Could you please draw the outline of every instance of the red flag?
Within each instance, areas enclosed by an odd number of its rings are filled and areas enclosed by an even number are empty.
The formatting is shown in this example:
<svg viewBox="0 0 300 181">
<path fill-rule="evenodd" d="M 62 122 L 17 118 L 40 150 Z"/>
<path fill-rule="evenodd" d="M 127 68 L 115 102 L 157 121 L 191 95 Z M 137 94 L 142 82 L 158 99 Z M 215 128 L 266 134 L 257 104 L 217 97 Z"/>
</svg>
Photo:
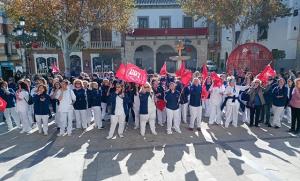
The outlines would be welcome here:
<svg viewBox="0 0 300 181">
<path fill-rule="evenodd" d="M 57 63 L 54 63 L 51 65 L 52 73 L 59 73 L 60 71 L 56 64 Z"/>
<path fill-rule="evenodd" d="M 6 108 L 7 104 L 7 102 L 3 99 L 0 97 L 0 112 L 4 112 Z"/>
<path fill-rule="evenodd" d="M 267 65 L 263 71 L 259 74 L 257 76 L 258 79 L 262 81 L 263 84 L 266 84 L 268 81 L 269 77 L 270 77 L 274 78 L 276 75 L 276 71 L 273 69 L 272 68 L 270 65 Z"/>
<path fill-rule="evenodd" d="M 180 67 L 180 69 L 175 72 L 177 73 L 175 73 L 177 77 L 182 77 L 182 76 L 184 73 L 186 69 L 185 70 L 185 66 L 184 61 L 182 61 Z"/>
<path fill-rule="evenodd" d="M 213 81 L 213 87 L 220 87 L 223 83 L 221 82 L 223 82 L 221 78 L 220 79 L 219 75 L 214 72 L 211 72 L 211 77 Z"/>
<path fill-rule="evenodd" d="M 160 71 L 160 75 L 162 76 L 166 76 L 167 75 L 167 71 L 166 62 L 165 62 Z"/>
<path fill-rule="evenodd" d="M 208 76 L 208 70 L 206 65 L 205 63 L 202 67 L 202 77 L 204 83 L 205 81 Z"/>
<path fill-rule="evenodd" d="M 146 83 L 147 79 L 147 73 L 146 71 L 141 69 L 135 65 L 131 64 L 127 64 L 126 67 L 126 69 L 124 77 L 124 81 L 138 83 L 136 84 L 144 85 Z"/>
<path fill-rule="evenodd" d="M 116 77 L 120 79 L 121 80 L 127 81 L 123 79 L 125 78 L 124 77 L 126 72 L 126 66 L 124 64 L 120 64 L 119 68 L 116 73 Z"/>
<path fill-rule="evenodd" d="M 193 74 L 190 70 L 186 70 L 181 77 L 181 81 L 184 86 L 188 86 L 188 85 L 190 82 L 193 76 Z"/>
<path fill-rule="evenodd" d="M 202 91 L 201 95 L 202 99 L 207 99 L 209 94 L 207 90 L 206 89 L 205 80 L 207 79 L 208 75 L 208 70 L 206 65 L 205 63 L 202 67 L 202 81 L 203 79 L 202 87 Z"/>
</svg>

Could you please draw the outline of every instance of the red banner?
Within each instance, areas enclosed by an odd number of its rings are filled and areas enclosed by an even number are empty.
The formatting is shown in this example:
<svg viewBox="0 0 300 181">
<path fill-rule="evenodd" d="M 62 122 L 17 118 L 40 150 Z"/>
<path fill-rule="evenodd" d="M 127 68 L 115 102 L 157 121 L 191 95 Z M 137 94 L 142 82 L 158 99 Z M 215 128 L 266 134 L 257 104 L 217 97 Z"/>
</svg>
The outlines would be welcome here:
<svg viewBox="0 0 300 181">
<path fill-rule="evenodd" d="M 193 76 L 193 73 L 189 70 L 185 70 L 185 71 L 181 77 L 181 81 L 182 83 L 185 87 L 188 86 Z"/>
<path fill-rule="evenodd" d="M 184 61 L 182 61 L 180 67 L 180 69 L 175 72 L 175 73 L 177 77 L 182 77 L 182 76 L 184 73 L 186 69 L 185 70 L 185 66 Z"/>
<path fill-rule="evenodd" d="M 7 102 L 3 99 L 0 97 L 0 112 L 4 112 L 6 108 L 7 104 Z"/>
<path fill-rule="evenodd" d="M 56 64 L 57 63 L 54 63 L 51 65 L 52 73 L 59 73 L 60 71 Z"/>
<path fill-rule="evenodd" d="M 207 79 L 208 75 L 208 70 L 206 65 L 205 63 L 202 67 L 202 89 L 201 98 L 203 99 L 207 99 L 209 94 L 207 90 L 206 89 L 205 80 Z"/>
<path fill-rule="evenodd" d="M 263 71 L 259 74 L 257 76 L 258 79 L 262 81 L 263 84 L 266 84 L 268 81 L 269 77 L 270 77 L 274 78 L 276 75 L 276 71 L 273 69 L 272 68 L 270 65 L 267 65 Z"/>
<path fill-rule="evenodd" d="M 121 80 L 123 80 L 127 82 L 131 82 L 136 83 L 142 85 L 143 85 L 146 83 L 147 79 L 147 73 L 146 71 L 141 69 L 135 65 L 131 64 L 127 64 L 126 66 L 123 64 L 121 64 L 116 74 L 116 78 L 117 77 Z"/>
<path fill-rule="evenodd" d="M 166 64 L 165 62 L 160 71 L 160 73 L 161 76 L 166 76 L 167 74 L 167 69 Z"/>
</svg>

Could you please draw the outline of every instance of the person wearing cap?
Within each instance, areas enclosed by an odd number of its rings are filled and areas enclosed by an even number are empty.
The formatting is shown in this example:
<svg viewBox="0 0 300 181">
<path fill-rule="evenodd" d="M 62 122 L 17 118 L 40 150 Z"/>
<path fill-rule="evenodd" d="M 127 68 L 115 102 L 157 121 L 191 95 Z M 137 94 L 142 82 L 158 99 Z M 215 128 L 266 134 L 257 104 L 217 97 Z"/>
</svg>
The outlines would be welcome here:
<svg viewBox="0 0 300 181">
<path fill-rule="evenodd" d="M 225 126 L 226 128 L 230 126 L 229 125 L 231 122 L 233 126 L 237 128 L 239 110 L 240 104 L 238 100 L 240 91 L 243 91 L 249 87 L 248 85 L 244 86 L 240 86 L 236 85 L 236 81 L 234 77 L 233 76 L 229 76 L 227 80 L 228 81 L 228 85 L 226 88 L 224 93 L 226 97 L 225 98 L 223 105 L 227 106 L 226 107 L 225 114 Z"/>
<path fill-rule="evenodd" d="M 180 114 L 179 118 L 181 118 L 182 122 L 186 124 L 187 122 L 187 115 L 188 107 L 189 97 L 190 91 L 188 86 L 184 86 L 180 81 L 177 81 L 176 85 L 177 84 L 176 88 L 180 93 L 180 99 L 179 104 Z"/>
<path fill-rule="evenodd" d="M 160 86 L 158 80 L 154 79 L 152 82 L 152 86 L 155 96 L 155 101 L 157 108 L 157 116 L 158 124 L 161 126 L 163 126 L 166 121 L 166 112 L 164 96 L 165 96 L 165 89 L 164 89 L 161 84 Z"/>
<path fill-rule="evenodd" d="M 300 133 L 300 78 L 296 78 L 294 82 L 295 84 L 295 86 L 291 94 L 291 98 L 290 99 L 289 104 L 291 108 L 291 127 L 289 131 L 291 132 L 298 133 L 296 134 Z"/>
<path fill-rule="evenodd" d="M 121 83 L 116 83 L 116 85 L 115 86 L 111 85 L 110 88 L 115 88 L 115 91 L 112 92 L 108 90 L 109 102 L 111 105 L 111 123 L 109 133 L 106 139 L 110 139 L 113 137 L 116 126 L 119 124 L 118 130 L 118 134 L 120 138 L 123 138 L 124 136 L 123 134 L 125 126 L 125 118 L 128 113 L 128 97 L 125 96 L 123 89 L 123 85 L 119 84 Z"/>
<path fill-rule="evenodd" d="M 210 107 L 209 124 L 211 125 L 215 123 L 219 125 L 222 123 L 221 113 L 221 109 L 220 108 L 223 100 L 223 96 L 225 88 L 224 84 L 218 87 L 215 87 L 213 82 L 209 89 L 210 97 Z"/>
<path fill-rule="evenodd" d="M 152 134 L 157 135 L 156 131 L 155 130 L 156 109 L 155 103 L 154 100 L 154 94 L 152 89 L 150 83 L 147 82 L 144 86 L 142 86 L 140 91 L 139 94 L 140 106 L 139 110 L 140 120 L 140 132 L 143 137 L 145 134 L 146 125 L 147 121 L 149 123 Z"/>
<path fill-rule="evenodd" d="M 190 100 L 189 104 L 190 112 L 190 117 L 189 130 L 192 131 L 193 131 L 195 125 L 195 121 L 196 119 L 196 124 L 198 132 L 199 131 L 201 131 L 202 113 L 202 102 L 201 98 L 202 88 L 200 82 L 201 81 L 197 78 L 195 78 L 194 77 L 193 82 L 190 88 Z"/>
<path fill-rule="evenodd" d="M 179 133 L 181 133 L 180 126 L 180 121 L 179 104 L 180 92 L 175 89 L 176 87 L 175 82 L 170 82 L 169 86 L 169 90 L 166 92 L 165 97 L 166 106 L 167 120 L 167 134 L 172 134 L 172 127 L 174 127 L 175 131 Z"/>
<path fill-rule="evenodd" d="M 108 79 L 106 78 L 104 78 L 102 83 L 101 90 L 102 94 L 101 99 L 101 106 L 102 110 L 101 114 L 102 113 L 101 117 L 102 121 L 104 121 L 107 113 L 106 110 L 107 112 L 107 104 L 109 100 L 108 94 L 109 86 L 110 88 L 109 83 L 110 83 Z"/>
<path fill-rule="evenodd" d="M 282 115 L 284 111 L 284 107 L 286 106 L 288 99 L 288 91 L 286 86 L 285 88 L 285 82 L 284 78 L 279 78 L 278 81 L 278 86 L 275 87 L 272 91 L 272 108 L 274 115 L 273 120 L 271 123 L 272 126 L 276 128 L 276 129 L 281 127 L 281 121 Z"/>
<path fill-rule="evenodd" d="M 247 92 L 247 93 L 249 96 L 249 100 L 247 103 L 250 109 L 250 127 L 254 126 L 253 125 L 253 124 L 257 127 L 259 127 L 259 123 L 260 115 L 262 108 L 262 107 L 265 103 L 265 100 L 263 96 L 264 89 L 261 86 L 261 81 L 258 79 L 254 79 L 251 85 L 251 86 Z"/>
<path fill-rule="evenodd" d="M 76 79 L 73 84 L 74 88 L 73 91 L 76 97 L 76 101 L 74 103 L 75 115 L 76 123 L 76 127 L 77 129 L 82 128 L 85 130 L 87 129 L 87 101 L 86 96 L 87 98 L 86 92 L 84 89 L 82 80 Z"/>
</svg>

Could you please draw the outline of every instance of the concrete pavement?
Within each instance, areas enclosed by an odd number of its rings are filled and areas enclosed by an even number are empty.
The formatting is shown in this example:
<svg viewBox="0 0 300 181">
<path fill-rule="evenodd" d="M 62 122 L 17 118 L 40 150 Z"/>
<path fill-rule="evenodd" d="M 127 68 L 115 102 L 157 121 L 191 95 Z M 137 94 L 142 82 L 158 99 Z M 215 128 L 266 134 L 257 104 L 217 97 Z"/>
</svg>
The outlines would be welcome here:
<svg viewBox="0 0 300 181">
<path fill-rule="evenodd" d="M 108 133 L 108 127 L 103 130 L 91 129 L 84 133 L 80 130 L 74 130 L 72 137 L 57 137 L 55 126 L 51 125 L 49 131 L 49 136 L 44 136 L 35 132 L 29 135 L 19 133 L 17 129 L 7 133 L 4 125 L 0 125 L 0 180 L 41 181 L 75 181 L 114 180 L 129 181 L 152 180 L 156 181 L 163 180 L 217 180 L 224 181 L 241 180 L 245 181 L 272 180 L 286 180 L 297 181 L 300 177 L 300 141 L 299 136 L 288 133 L 285 121 L 281 129 L 270 128 L 263 126 L 259 128 L 253 128 L 249 129 L 247 125 L 242 124 L 237 128 L 231 127 L 227 129 L 216 125 L 210 126 L 202 122 L 202 132 L 194 131 L 187 131 L 187 124 L 182 124 L 182 134 L 167 135 L 164 127 L 157 126 L 158 136 L 151 135 L 148 126 L 145 138 L 140 136 L 137 130 L 132 129 L 132 125 L 128 126 L 124 134 L 125 138 L 117 137 L 111 140 L 104 139 Z"/>
</svg>

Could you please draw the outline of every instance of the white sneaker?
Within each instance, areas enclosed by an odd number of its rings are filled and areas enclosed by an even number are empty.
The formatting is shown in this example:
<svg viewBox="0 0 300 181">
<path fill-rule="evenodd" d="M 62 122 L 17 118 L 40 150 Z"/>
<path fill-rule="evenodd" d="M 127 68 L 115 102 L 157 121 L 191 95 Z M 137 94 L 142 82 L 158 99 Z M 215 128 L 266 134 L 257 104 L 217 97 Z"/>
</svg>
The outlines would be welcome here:
<svg viewBox="0 0 300 181">
<path fill-rule="evenodd" d="M 21 133 L 19 134 L 22 134 L 26 132 L 23 130 L 19 132 Z"/>
<path fill-rule="evenodd" d="M 120 134 L 119 136 L 120 138 L 124 138 L 123 134 Z"/>
<path fill-rule="evenodd" d="M 106 139 L 111 139 L 113 137 L 111 136 L 107 136 Z"/>
<path fill-rule="evenodd" d="M 60 133 L 56 135 L 59 137 L 64 135 L 65 134 Z"/>
<path fill-rule="evenodd" d="M 168 131 L 167 134 L 170 135 L 172 134 L 172 131 Z"/>
<path fill-rule="evenodd" d="M 40 134 L 42 134 L 42 131 L 40 130 L 37 132 Z"/>
<path fill-rule="evenodd" d="M 165 125 L 162 123 L 157 123 L 162 127 Z"/>
<path fill-rule="evenodd" d="M 134 127 L 135 130 L 140 128 L 137 126 Z"/>
<path fill-rule="evenodd" d="M 180 129 L 176 129 L 174 130 L 178 133 L 182 133 Z"/>
<path fill-rule="evenodd" d="M 48 133 L 44 133 L 44 136 L 48 136 Z"/>
<path fill-rule="evenodd" d="M 154 132 L 151 134 L 156 135 L 157 135 L 157 132 Z"/>
<path fill-rule="evenodd" d="M 72 134 L 70 133 L 66 134 L 69 136 L 72 136 Z"/>
</svg>

